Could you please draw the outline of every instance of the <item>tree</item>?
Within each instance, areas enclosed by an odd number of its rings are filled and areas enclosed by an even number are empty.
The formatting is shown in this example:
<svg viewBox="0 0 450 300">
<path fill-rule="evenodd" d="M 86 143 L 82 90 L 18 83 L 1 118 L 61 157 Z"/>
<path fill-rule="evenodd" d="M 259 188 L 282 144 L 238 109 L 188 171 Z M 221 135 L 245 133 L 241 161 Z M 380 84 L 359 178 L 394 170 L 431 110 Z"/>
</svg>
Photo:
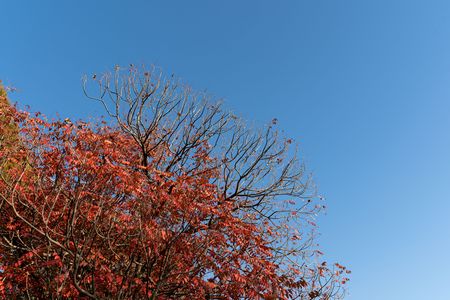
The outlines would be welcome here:
<svg viewBox="0 0 450 300">
<path fill-rule="evenodd" d="M 7 117 L 0 117 L 0 148 L 10 148 L 16 145 L 19 141 L 17 124 L 15 124 L 11 118 Z M 4 110 L 9 108 L 10 104 L 8 99 L 6 90 L 3 86 L 0 80 L 0 111 L 4 111 Z"/>
<path fill-rule="evenodd" d="M 325 262 L 318 263 L 314 258 L 320 253 L 314 243 L 314 216 L 323 208 L 310 181 L 291 146 L 292 141 L 281 137 L 275 127 L 276 120 L 262 130 L 252 130 L 231 113 L 223 110 L 220 104 L 212 104 L 207 95 L 194 92 L 171 77 L 167 78 L 155 69 L 141 72 L 133 66 L 125 73 L 118 68 L 112 73 L 84 81 L 84 90 L 89 97 L 101 102 L 112 122 L 89 123 L 66 120 L 49 121 L 38 113 L 33 115 L 10 106 L 1 107 L 0 120 L 13 120 L 19 131 L 20 141 L 17 147 L 2 147 L 0 151 L 0 225 L 0 291 L 4 298 L 20 299 L 336 299 L 342 296 L 342 286 L 347 280 L 343 275 L 349 272 L 338 263 L 329 268 Z M 88 92 L 96 84 L 98 95 Z"/>
</svg>

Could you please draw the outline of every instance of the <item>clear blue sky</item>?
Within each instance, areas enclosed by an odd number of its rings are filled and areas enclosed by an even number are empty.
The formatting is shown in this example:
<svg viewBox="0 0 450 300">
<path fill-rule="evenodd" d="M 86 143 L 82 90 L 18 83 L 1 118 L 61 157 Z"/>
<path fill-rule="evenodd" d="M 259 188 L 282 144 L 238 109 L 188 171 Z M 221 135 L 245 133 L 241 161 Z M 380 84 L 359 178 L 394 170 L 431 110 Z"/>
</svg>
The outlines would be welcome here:
<svg viewBox="0 0 450 300">
<path fill-rule="evenodd" d="M 63 116 L 79 117 L 101 114 L 101 107 L 83 97 L 80 85 L 81 74 L 105 71 L 115 64 L 155 64 L 170 72 L 174 72 L 198 89 L 206 89 L 219 97 L 224 97 L 228 106 L 247 119 L 263 123 L 276 117 L 287 135 L 299 141 L 307 163 L 329 204 L 327 215 L 320 218 L 321 244 L 329 259 L 346 265 L 353 270 L 349 299 L 377 300 L 418 299 L 449 300 L 450 296 L 450 130 L 450 1 L 379 0 L 373 1 L 350 0 L 240 1 L 181 1 L 2 1 L 1 8 L 0 78 L 19 89 L 11 98 L 51 116 L 58 112 Z"/>
</svg>

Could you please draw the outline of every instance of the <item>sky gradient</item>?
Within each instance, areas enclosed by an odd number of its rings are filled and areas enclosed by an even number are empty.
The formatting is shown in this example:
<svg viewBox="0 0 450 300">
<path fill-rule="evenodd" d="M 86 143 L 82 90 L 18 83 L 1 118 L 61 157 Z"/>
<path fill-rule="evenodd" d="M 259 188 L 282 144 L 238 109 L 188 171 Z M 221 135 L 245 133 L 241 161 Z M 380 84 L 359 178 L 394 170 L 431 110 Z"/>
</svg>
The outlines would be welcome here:
<svg viewBox="0 0 450 300">
<path fill-rule="evenodd" d="M 263 124 L 276 117 L 287 135 L 299 143 L 306 163 L 328 204 L 327 214 L 320 218 L 320 243 L 328 260 L 341 262 L 352 270 L 348 300 L 450 299 L 450 258 L 450 61 L 450 1 L 383 0 L 373 1 L 350 0 L 332 1 L 319 0 L 271 1 L 84 1 L 4 1 L 1 6 L 0 80 L 18 89 L 10 98 L 51 116 L 57 113 L 64 117 L 83 118 L 102 114 L 102 107 L 82 96 L 81 75 L 110 70 L 116 64 L 154 64 L 177 75 L 197 89 L 205 90 L 225 100 L 226 106 L 247 120 Z"/>
</svg>

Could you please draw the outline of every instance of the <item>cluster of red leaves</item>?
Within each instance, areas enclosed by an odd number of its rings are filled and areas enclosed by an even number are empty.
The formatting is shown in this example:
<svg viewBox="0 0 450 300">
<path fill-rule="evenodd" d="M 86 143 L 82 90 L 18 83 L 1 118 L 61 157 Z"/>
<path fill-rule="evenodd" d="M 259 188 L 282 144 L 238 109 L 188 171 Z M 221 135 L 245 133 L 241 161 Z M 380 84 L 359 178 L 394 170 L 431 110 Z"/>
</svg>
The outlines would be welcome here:
<svg viewBox="0 0 450 300">
<path fill-rule="evenodd" d="M 290 268 L 288 274 L 278 263 L 270 236 L 275 237 L 270 228 L 251 221 L 256 218 L 247 212 L 245 219 L 236 211 L 233 201 L 225 201 L 213 183 L 219 172 L 209 164 L 207 144 L 203 144 L 189 159 L 197 170 L 186 175 L 159 171 L 149 159 L 144 165 L 134 140 L 122 130 L 101 124 L 96 126 L 80 122 L 60 121 L 49 122 L 38 115 L 33 116 L 10 107 L 1 109 L 1 119 L 12 121 L 19 126 L 20 143 L 0 147 L 0 294 L 2 298 L 14 299 L 27 296 L 45 299 L 184 299 L 286 299 L 299 295 L 299 299 L 332 297 L 312 287 L 304 272 Z M 311 270 L 314 276 L 327 277 L 331 271 L 324 265 Z M 0 136 L 9 135 L 0 128 Z M 160 153 L 148 153 L 160 158 Z"/>
</svg>

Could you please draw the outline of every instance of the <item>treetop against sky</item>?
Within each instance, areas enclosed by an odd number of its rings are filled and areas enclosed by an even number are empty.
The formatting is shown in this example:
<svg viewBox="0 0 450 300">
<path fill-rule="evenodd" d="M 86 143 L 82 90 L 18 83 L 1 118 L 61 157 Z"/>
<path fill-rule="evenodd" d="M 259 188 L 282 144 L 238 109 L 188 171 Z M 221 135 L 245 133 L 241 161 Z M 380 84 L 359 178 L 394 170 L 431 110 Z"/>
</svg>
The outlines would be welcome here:
<svg viewBox="0 0 450 300">
<path fill-rule="evenodd" d="M 338 261 L 352 270 L 348 299 L 378 299 L 448 300 L 450 238 L 448 234 L 450 199 L 450 140 L 448 136 L 450 105 L 450 17 L 450 2 L 441 0 L 417 1 L 356 1 L 236 1 L 216 2 L 203 0 L 195 1 L 98 1 L 57 2 L 44 0 L 37 2 L 6 1 L 1 8 L 2 46 L 0 50 L 0 77 L 5 85 L 16 89 L 8 94 L 12 103 L 18 102 L 20 108 L 30 104 L 32 111 L 40 111 L 51 119 L 58 113 L 65 119 L 89 121 L 105 114 L 102 104 L 88 99 L 82 94 L 82 75 L 100 74 L 116 65 L 125 67 L 132 63 L 138 66 L 155 64 L 170 74 L 174 73 L 197 90 L 223 98 L 223 108 L 250 122 L 254 128 L 262 128 L 275 118 L 286 136 L 299 146 L 299 157 L 312 173 L 318 192 L 326 198 L 326 214 L 318 217 L 320 235 L 316 238 L 327 262 Z"/>
</svg>

